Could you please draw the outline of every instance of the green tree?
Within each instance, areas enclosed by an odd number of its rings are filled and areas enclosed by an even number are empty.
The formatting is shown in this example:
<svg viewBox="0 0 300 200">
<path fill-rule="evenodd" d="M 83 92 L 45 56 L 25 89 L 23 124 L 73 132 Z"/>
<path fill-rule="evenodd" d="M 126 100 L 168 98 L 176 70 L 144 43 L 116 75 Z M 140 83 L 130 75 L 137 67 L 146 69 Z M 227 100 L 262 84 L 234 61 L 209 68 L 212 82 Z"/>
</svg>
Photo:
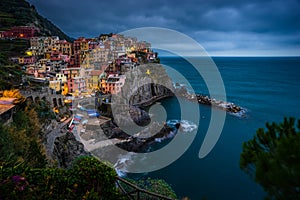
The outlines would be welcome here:
<svg viewBox="0 0 300 200">
<path fill-rule="evenodd" d="M 58 168 L 47 168 L 43 167 L 39 168 L 33 168 L 23 164 L 11 167 L 3 166 L 0 163 L 0 199 L 22 199 L 26 200 L 37 199 L 63 199 L 86 200 L 100 199 L 103 200 L 123 200 L 127 199 L 119 191 L 115 183 L 116 177 L 116 173 L 114 169 L 103 163 L 93 157 L 79 157 L 73 164 L 71 168 L 66 169 Z"/>
<path fill-rule="evenodd" d="M 169 184 L 165 181 L 161 179 L 156 179 L 146 178 L 148 179 L 143 179 L 137 180 L 135 184 L 141 188 L 142 188 L 151 192 L 157 193 L 168 197 L 176 199 L 177 197 L 176 193 L 174 191 Z"/>
<path fill-rule="evenodd" d="M 252 177 L 255 181 L 261 185 L 268 194 L 267 199 L 300 199 L 300 124 L 300 119 L 296 122 L 294 118 L 285 118 L 283 122 L 279 124 L 273 123 L 266 123 L 267 131 L 260 127 L 254 136 L 254 138 L 248 141 L 243 143 L 243 150 L 240 156 L 240 168 Z"/>
</svg>

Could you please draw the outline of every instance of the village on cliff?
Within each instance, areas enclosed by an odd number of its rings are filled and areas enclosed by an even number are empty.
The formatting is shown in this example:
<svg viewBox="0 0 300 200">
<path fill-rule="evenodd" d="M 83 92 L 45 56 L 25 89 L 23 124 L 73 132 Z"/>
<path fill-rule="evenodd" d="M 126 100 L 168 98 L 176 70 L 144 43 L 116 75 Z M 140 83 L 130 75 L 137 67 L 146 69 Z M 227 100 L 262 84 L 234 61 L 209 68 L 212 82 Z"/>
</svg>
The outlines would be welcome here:
<svg viewBox="0 0 300 200">
<path fill-rule="evenodd" d="M 61 94 L 65 95 L 69 94 L 76 96 L 83 94 L 90 94 L 96 91 L 99 91 L 104 94 L 114 94 L 119 92 L 126 78 L 124 75 L 125 72 L 143 63 L 155 62 L 159 62 L 157 55 L 151 48 L 151 44 L 145 41 L 138 41 L 138 39 L 133 37 L 129 37 L 119 34 L 102 34 L 98 37 L 92 38 L 79 37 L 71 43 L 56 36 L 47 37 L 43 36 L 37 37 L 38 30 L 34 27 L 14 27 L 9 30 L 0 33 L 0 38 L 7 39 L 27 39 L 30 43 L 30 48 L 26 51 L 26 55 L 11 58 L 13 62 L 22 65 L 26 75 L 24 79 L 28 80 L 32 83 L 36 82 L 38 87 L 38 85 L 49 86 L 53 93 Z"/>
</svg>

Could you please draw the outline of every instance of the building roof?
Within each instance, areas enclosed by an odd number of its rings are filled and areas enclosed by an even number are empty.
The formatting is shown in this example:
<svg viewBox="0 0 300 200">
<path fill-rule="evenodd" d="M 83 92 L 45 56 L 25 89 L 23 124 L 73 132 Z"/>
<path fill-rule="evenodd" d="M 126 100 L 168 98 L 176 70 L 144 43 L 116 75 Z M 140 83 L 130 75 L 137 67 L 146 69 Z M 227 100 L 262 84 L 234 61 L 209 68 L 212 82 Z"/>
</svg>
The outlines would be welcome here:
<svg viewBox="0 0 300 200">
<path fill-rule="evenodd" d="M 2 97 L 0 99 L 0 115 L 1 115 L 14 107 L 16 106 L 14 105 L 13 104 L 13 103 L 16 98 L 12 98 Z"/>
<path fill-rule="evenodd" d="M 100 70 L 92 70 L 91 73 L 92 76 L 98 76 L 103 72 Z"/>
<path fill-rule="evenodd" d="M 13 104 L 13 103 L 16 98 L 2 97 L 0 99 L 0 105 L 6 105 Z"/>
<path fill-rule="evenodd" d="M 4 105 L 0 104 L 0 115 L 1 115 L 14 107 L 16 106 L 14 105 L 10 105 L 12 104 L 6 105 Z"/>
</svg>

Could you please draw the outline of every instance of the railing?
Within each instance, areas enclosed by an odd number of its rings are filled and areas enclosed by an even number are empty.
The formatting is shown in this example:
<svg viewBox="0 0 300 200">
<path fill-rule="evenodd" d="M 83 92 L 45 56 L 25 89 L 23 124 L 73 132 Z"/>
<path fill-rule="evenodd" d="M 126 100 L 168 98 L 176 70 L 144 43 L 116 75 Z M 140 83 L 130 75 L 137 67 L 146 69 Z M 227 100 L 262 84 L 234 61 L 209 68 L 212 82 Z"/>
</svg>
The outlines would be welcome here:
<svg viewBox="0 0 300 200">
<path fill-rule="evenodd" d="M 152 200 L 175 200 L 175 199 L 168 197 L 152 192 L 145 190 L 122 178 L 118 177 L 116 177 L 116 182 L 118 187 L 124 195 L 133 200 L 145 200 L 143 199 Z M 124 187 L 125 184 L 126 188 L 131 188 L 131 190 L 127 189 L 127 192 L 126 189 Z M 122 185 L 123 183 L 123 187 Z"/>
</svg>

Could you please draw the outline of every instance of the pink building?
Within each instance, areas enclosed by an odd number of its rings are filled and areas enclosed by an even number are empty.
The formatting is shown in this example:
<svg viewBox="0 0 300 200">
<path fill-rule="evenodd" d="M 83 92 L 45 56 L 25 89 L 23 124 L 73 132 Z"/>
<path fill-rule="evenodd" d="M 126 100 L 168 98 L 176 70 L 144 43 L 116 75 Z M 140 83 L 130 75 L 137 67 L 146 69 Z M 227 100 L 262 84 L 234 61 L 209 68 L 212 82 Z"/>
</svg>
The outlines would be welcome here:
<svg viewBox="0 0 300 200">
<path fill-rule="evenodd" d="M 52 51 L 50 56 L 50 60 L 53 61 L 58 61 L 62 60 L 61 57 L 62 54 L 60 52 L 56 51 Z"/>
<path fill-rule="evenodd" d="M 27 26 L 21 26 L 17 27 L 13 27 L 6 31 L 4 31 L 1 33 L 1 37 L 6 38 L 25 38 L 27 39 L 32 37 L 37 36 L 37 35 L 39 31 L 40 30 L 35 27 Z"/>
<path fill-rule="evenodd" d="M 76 94 L 80 94 L 81 92 L 86 91 L 86 82 L 84 78 L 82 77 L 75 77 L 72 79 L 72 83 L 69 85 L 72 87 L 69 87 L 69 91 L 72 93 L 75 92 Z"/>
<path fill-rule="evenodd" d="M 67 84 L 69 92 L 72 93 L 81 94 L 79 93 L 86 90 L 86 82 L 84 78 L 79 76 L 79 74 L 80 68 L 65 68 L 67 69 L 63 69 L 63 73 L 67 78 Z"/>
</svg>

